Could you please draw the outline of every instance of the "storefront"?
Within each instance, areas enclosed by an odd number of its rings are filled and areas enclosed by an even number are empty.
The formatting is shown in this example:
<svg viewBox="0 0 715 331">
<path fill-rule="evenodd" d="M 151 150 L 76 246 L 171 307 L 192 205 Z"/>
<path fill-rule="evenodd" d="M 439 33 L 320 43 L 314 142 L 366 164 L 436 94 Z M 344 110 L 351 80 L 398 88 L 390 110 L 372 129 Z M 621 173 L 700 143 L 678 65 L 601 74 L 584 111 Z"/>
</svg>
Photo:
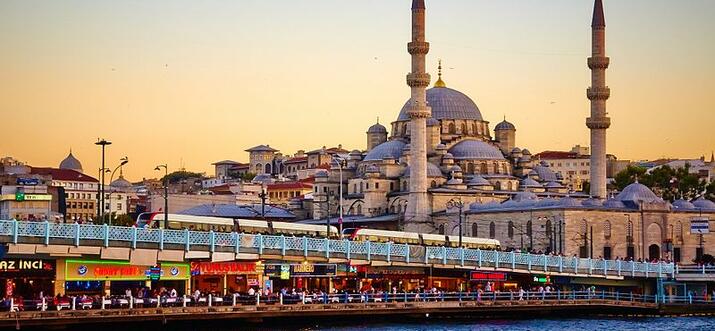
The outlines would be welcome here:
<svg viewBox="0 0 715 331">
<path fill-rule="evenodd" d="M 2 292 L 5 297 L 39 298 L 41 296 L 54 296 L 54 285 L 56 277 L 56 264 L 55 260 L 39 259 L 12 258 L 14 259 L 0 259 L 0 286 L 4 286 Z"/>
<path fill-rule="evenodd" d="M 519 286 L 518 282 L 515 280 L 510 278 L 507 273 L 495 272 L 471 271 L 469 275 L 469 282 L 470 290 L 475 291 L 479 289 L 484 290 L 489 289 L 493 291 L 505 291 L 518 290 Z"/>
<path fill-rule="evenodd" d="M 191 275 L 192 289 L 207 293 L 221 294 L 234 293 L 246 293 L 250 287 L 256 288 L 260 287 L 263 270 L 263 264 L 255 262 L 242 262 L 233 261 L 229 262 L 191 262 Z"/>
<path fill-rule="evenodd" d="M 336 264 L 323 264 L 301 263 L 299 264 L 265 264 L 264 275 L 268 278 L 264 283 L 264 287 L 276 291 L 282 288 L 291 288 L 300 289 L 329 291 L 333 289 L 333 281 L 338 275 L 338 268 Z"/>
<path fill-rule="evenodd" d="M 176 289 L 180 295 L 186 293 L 190 275 L 189 265 L 184 263 L 163 263 L 152 266 L 131 265 L 129 262 L 115 261 L 71 260 L 65 260 L 65 293 L 71 295 L 76 294 L 123 295 L 127 289 L 134 290 L 141 288 L 147 288 L 155 291 L 162 288 L 169 289 Z"/>
<path fill-rule="evenodd" d="M 400 291 L 409 291 L 420 288 L 425 288 L 428 284 L 428 274 L 424 268 L 390 267 L 357 266 L 357 270 L 360 280 L 358 287 L 359 291 L 366 291 L 372 289 L 386 291 L 391 291 L 393 287 Z"/>
</svg>

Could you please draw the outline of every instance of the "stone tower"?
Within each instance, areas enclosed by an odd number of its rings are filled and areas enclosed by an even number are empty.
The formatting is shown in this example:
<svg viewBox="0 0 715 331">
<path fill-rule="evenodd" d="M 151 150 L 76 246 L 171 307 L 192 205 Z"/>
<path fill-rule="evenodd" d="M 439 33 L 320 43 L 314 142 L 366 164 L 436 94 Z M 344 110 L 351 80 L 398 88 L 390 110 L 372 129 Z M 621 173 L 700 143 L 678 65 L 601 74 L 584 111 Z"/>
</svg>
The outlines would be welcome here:
<svg viewBox="0 0 715 331">
<path fill-rule="evenodd" d="M 367 150 L 368 152 L 377 146 L 387 141 L 388 134 L 387 130 L 384 126 L 379 123 L 379 117 L 375 125 L 369 127 L 366 133 L 367 137 Z"/>
<path fill-rule="evenodd" d="M 426 73 L 426 56 L 429 51 L 429 44 L 425 40 L 425 0 L 412 0 L 412 40 L 408 44 L 408 51 L 411 56 L 411 72 L 407 76 L 407 84 L 411 89 L 410 107 L 408 113 L 410 120 L 410 176 L 408 206 L 405 216 L 405 230 L 413 232 L 431 232 L 433 227 L 429 225 L 430 215 L 430 209 L 427 192 L 427 146 L 426 121 L 431 115 L 431 108 L 427 105 L 426 90 L 430 82 L 430 75 Z"/>
<path fill-rule="evenodd" d="M 591 133 L 590 193 L 592 197 L 603 199 L 607 198 L 606 177 L 606 132 L 611 123 L 606 111 L 606 102 L 610 95 L 610 90 L 606 85 L 605 80 L 606 70 L 609 65 L 609 58 L 605 56 L 605 21 L 602 0 L 595 0 L 592 23 L 592 55 L 588 60 L 588 66 L 591 70 L 591 87 L 587 89 L 587 96 L 591 103 L 591 115 L 585 122 Z"/>
<path fill-rule="evenodd" d="M 496 125 L 494 130 L 495 132 L 495 140 L 497 144 L 500 149 L 505 155 L 509 155 L 516 146 L 516 130 L 515 126 L 504 118 L 504 120 Z"/>
</svg>

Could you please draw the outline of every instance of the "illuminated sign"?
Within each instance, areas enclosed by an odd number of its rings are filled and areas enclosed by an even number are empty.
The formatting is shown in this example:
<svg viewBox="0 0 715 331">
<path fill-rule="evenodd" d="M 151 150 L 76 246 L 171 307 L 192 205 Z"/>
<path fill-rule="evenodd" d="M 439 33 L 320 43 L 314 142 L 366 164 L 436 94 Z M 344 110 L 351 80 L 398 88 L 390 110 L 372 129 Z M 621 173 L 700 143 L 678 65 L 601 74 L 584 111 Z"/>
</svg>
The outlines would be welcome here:
<svg viewBox="0 0 715 331">
<path fill-rule="evenodd" d="M 291 265 L 285 264 L 270 264 L 265 266 L 264 275 L 270 277 L 274 277 L 284 279 L 288 279 L 291 277 L 332 277 L 337 275 L 337 264 L 295 264 Z"/>
<path fill-rule="evenodd" d="M 29 277 L 36 276 L 55 277 L 55 261 L 51 260 L 33 259 L 5 259 L 0 261 L 0 276 L 5 277 Z"/>
<path fill-rule="evenodd" d="M 16 179 L 16 183 L 17 185 L 30 186 L 35 186 L 40 184 L 40 183 L 39 179 L 33 178 L 18 178 Z"/>
<path fill-rule="evenodd" d="M 23 192 L 19 191 L 14 194 L 4 194 L 0 196 L 0 200 L 6 201 L 8 200 L 12 200 L 20 202 L 25 201 L 52 201 L 52 196 L 48 194 L 27 194 Z"/>
<path fill-rule="evenodd" d="M 507 280 L 507 275 L 504 273 L 496 273 L 484 272 L 472 271 L 470 274 L 470 280 L 491 281 L 503 281 Z"/>
<path fill-rule="evenodd" d="M 708 234 L 709 232 L 709 218 L 705 217 L 696 217 L 692 219 L 691 220 L 691 233 L 694 234 Z"/>
<path fill-rule="evenodd" d="M 539 276 L 533 276 L 533 282 L 536 283 L 550 283 L 550 276 L 546 275 L 547 276 L 541 275 L 537 275 Z"/>
<path fill-rule="evenodd" d="M 258 272 L 256 263 L 234 262 L 191 262 L 191 276 L 202 275 L 231 275 L 252 274 Z"/>
<path fill-rule="evenodd" d="M 186 280 L 190 278 L 189 265 L 182 263 L 165 263 L 155 266 L 144 266 L 132 265 L 127 262 L 99 261 L 80 260 L 67 260 L 65 268 L 65 280 L 76 281 L 105 280 L 177 280 Z"/>
</svg>

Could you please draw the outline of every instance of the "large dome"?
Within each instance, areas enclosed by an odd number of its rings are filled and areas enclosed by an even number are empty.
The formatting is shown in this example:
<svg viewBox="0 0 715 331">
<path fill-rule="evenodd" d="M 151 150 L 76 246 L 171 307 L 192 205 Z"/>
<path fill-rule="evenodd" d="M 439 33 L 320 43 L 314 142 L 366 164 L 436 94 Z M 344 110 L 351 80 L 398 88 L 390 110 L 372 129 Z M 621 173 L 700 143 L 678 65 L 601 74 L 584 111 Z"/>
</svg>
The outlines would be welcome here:
<svg viewBox="0 0 715 331">
<path fill-rule="evenodd" d="M 406 144 L 399 140 L 392 140 L 381 144 L 375 147 L 367 153 L 364 161 L 380 161 L 385 158 L 390 157 L 395 159 L 399 159 Z"/>
<path fill-rule="evenodd" d="M 452 119 L 477 120 L 482 121 L 483 119 L 480 111 L 475 103 L 466 95 L 456 90 L 445 87 L 436 87 L 427 90 L 426 96 L 428 104 L 431 107 L 432 117 L 437 120 Z M 409 99 L 402 108 L 397 121 L 408 121 L 410 119 L 407 113 L 409 108 Z"/>
<path fill-rule="evenodd" d="M 449 149 L 449 153 L 453 155 L 455 160 L 504 160 L 502 152 L 494 146 L 485 142 L 477 140 L 465 140 L 458 143 Z"/>
<path fill-rule="evenodd" d="M 639 203 L 640 202 L 644 202 L 648 203 L 653 202 L 659 202 L 661 199 L 646 186 L 637 182 L 635 182 L 625 187 L 622 192 L 620 192 L 616 198 L 621 201 L 627 201 Z"/>
<path fill-rule="evenodd" d="M 74 157 L 71 151 L 70 151 L 69 155 L 60 163 L 59 168 L 62 169 L 74 170 L 81 173 L 83 172 L 81 163 L 78 159 Z"/>
<path fill-rule="evenodd" d="M 444 177 L 443 173 L 442 172 L 439 168 L 439 167 L 430 162 L 427 162 L 427 177 L 431 178 L 436 177 Z M 404 177 L 410 177 L 410 168 L 411 167 L 407 166 L 403 174 Z"/>
</svg>

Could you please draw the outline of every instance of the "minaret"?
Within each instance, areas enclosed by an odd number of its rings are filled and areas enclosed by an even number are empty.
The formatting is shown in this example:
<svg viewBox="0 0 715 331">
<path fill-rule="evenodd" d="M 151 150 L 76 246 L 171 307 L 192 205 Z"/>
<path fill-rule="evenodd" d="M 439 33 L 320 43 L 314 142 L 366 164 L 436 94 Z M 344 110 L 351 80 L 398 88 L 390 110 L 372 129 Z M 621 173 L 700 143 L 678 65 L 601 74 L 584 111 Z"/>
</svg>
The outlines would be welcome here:
<svg viewBox="0 0 715 331">
<path fill-rule="evenodd" d="M 591 70 L 592 81 L 591 87 L 587 89 L 587 96 L 591 103 L 591 115 L 586 122 L 591 134 L 590 195 L 596 198 L 607 199 L 606 174 L 606 132 L 611 123 L 606 111 L 606 101 L 610 95 L 610 89 L 606 86 L 605 79 L 606 70 L 609 65 L 609 58 L 605 56 L 605 21 L 602 0 L 595 0 L 592 24 L 592 55 L 588 60 L 588 65 Z"/>
<path fill-rule="evenodd" d="M 408 112 L 410 119 L 410 170 L 408 206 L 405 216 L 405 230 L 413 232 L 431 232 L 433 227 L 428 224 L 430 216 L 430 209 L 427 192 L 427 178 L 426 121 L 431 115 L 431 109 L 427 106 L 426 95 L 426 90 L 430 82 L 430 75 L 426 73 L 426 55 L 429 50 L 429 44 L 425 40 L 425 5 L 424 0 L 412 0 L 412 40 L 408 44 L 408 51 L 411 56 L 411 72 L 407 76 L 407 84 L 411 89 L 410 108 Z"/>
</svg>

